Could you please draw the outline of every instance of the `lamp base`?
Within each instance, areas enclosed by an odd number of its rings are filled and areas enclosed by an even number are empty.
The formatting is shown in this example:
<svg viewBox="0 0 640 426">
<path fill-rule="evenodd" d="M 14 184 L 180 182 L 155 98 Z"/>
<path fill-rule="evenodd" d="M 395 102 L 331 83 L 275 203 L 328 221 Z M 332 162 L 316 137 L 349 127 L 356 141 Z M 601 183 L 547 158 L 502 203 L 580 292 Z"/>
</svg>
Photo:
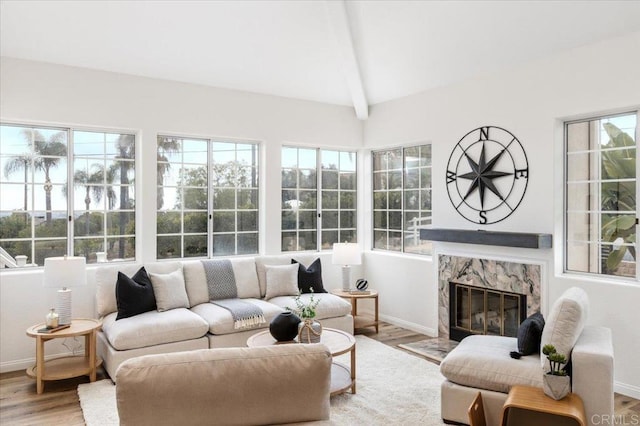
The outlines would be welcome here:
<svg viewBox="0 0 640 426">
<path fill-rule="evenodd" d="M 58 321 L 59 325 L 64 325 L 71 324 L 72 317 L 71 308 L 71 303 L 72 299 L 71 294 L 71 289 L 66 288 L 58 290 L 57 294 L 56 305 L 56 312 L 58 313 L 59 319 Z"/>
<path fill-rule="evenodd" d="M 344 265 L 342 268 L 342 290 L 345 291 L 349 291 L 351 288 L 351 266 L 349 265 Z"/>
</svg>

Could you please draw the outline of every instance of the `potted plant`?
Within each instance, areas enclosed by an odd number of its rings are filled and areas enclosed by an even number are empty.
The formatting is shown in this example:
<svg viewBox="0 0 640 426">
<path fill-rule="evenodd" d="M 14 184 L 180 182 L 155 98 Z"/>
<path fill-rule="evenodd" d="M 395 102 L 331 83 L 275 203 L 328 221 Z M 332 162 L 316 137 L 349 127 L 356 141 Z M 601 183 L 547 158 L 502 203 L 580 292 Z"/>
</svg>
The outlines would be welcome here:
<svg viewBox="0 0 640 426">
<path fill-rule="evenodd" d="M 296 307 L 294 308 L 287 307 L 286 309 L 293 312 L 299 316 L 302 320 L 298 327 L 298 339 L 300 343 L 319 343 L 322 331 L 322 326 L 319 322 L 315 320 L 316 312 L 316 308 L 320 302 L 320 300 L 315 298 L 312 290 L 308 302 L 303 301 L 300 291 L 294 300 Z"/>
<path fill-rule="evenodd" d="M 549 361 L 550 370 L 543 377 L 543 388 L 546 395 L 556 400 L 559 400 L 565 397 L 570 391 L 570 379 L 563 367 L 567 362 L 567 357 L 563 354 L 558 353 L 553 345 L 548 344 L 543 347 L 542 351 Z"/>
</svg>

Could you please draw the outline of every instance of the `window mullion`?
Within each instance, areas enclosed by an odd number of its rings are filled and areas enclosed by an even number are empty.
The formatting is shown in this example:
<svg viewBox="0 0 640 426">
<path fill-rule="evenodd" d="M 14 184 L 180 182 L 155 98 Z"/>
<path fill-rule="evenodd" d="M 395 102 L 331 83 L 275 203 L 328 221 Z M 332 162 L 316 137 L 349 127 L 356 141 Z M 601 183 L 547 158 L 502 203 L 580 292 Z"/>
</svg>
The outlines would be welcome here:
<svg viewBox="0 0 640 426">
<path fill-rule="evenodd" d="M 316 219 L 316 251 L 321 251 L 322 235 L 322 199 L 321 195 L 322 191 L 322 150 L 317 149 L 316 160 L 316 213 L 315 211 Z"/>
<path fill-rule="evenodd" d="M 68 132 L 67 137 L 67 192 L 67 242 L 68 240 L 67 255 L 74 256 L 74 247 L 75 243 L 74 238 L 74 232 L 75 216 L 74 207 L 75 185 L 74 176 L 75 164 L 74 141 L 74 133 L 69 129 L 65 129 Z"/>
<path fill-rule="evenodd" d="M 404 204 L 405 192 L 405 173 L 406 169 L 405 148 L 401 148 L 401 153 L 402 158 L 401 165 L 401 195 L 400 199 L 401 221 L 401 228 L 400 232 L 401 240 L 401 252 L 405 253 L 405 222 L 404 224 L 405 217 L 405 208 Z"/>
<path fill-rule="evenodd" d="M 637 178 L 636 181 L 636 226 L 635 224 L 636 242 L 637 242 L 638 223 L 638 219 L 640 215 L 638 212 L 638 206 L 637 201 L 639 198 L 640 189 L 637 183 Z M 640 126 L 637 124 L 640 123 L 640 111 L 636 111 L 636 124 L 635 135 L 636 147 L 637 149 L 637 141 L 640 140 Z M 640 166 L 638 163 L 638 150 L 636 149 L 636 179 L 640 174 Z M 640 272 L 638 269 L 639 261 L 637 257 L 637 249 L 636 252 L 636 280 L 638 280 L 640 276 Z"/>
<path fill-rule="evenodd" d="M 212 167 L 214 163 L 213 160 L 213 149 L 212 147 L 213 143 L 210 138 L 207 142 L 207 218 L 207 258 L 213 258 L 213 200 L 214 196 L 213 179 Z"/>
</svg>

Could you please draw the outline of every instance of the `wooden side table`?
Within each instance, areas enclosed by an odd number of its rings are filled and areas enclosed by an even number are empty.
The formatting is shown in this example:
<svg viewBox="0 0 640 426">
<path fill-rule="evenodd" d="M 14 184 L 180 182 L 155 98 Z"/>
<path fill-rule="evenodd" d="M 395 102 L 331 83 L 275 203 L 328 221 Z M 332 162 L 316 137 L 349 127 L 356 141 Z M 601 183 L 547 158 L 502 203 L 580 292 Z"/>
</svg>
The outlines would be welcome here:
<svg viewBox="0 0 640 426">
<path fill-rule="evenodd" d="M 102 363 L 102 359 L 96 356 L 96 335 L 101 326 L 101 321 L 93 319 L 73 319 L 70 327 L 51 333 L 39 333 L 38 330 L 45 327 L 44 323 L 35 325 L 25 330 L 28 336 L 36 338 L 36 364 L 26 370 L 28 376 L 36 379 L 37 394 L 41 394 L 44 389 L 44 381 L 51 380 L 58 380 L 88 375 L 93 383 L 96 379 L 96 370 Z M 63 356 L 45 361 L 44 343 L 50 340 L 84 335 L 85 339 L 85 355 L 73 356 Z"/>
<path fill-rule="evenodd" d="M 354 319 L 354 330 L 367 327 L 375 327 L 376 333 L 378 333 L 379 321 L 378 298 L 378 292 L 375 290 L 369 290 L 368 293 L 353 293 L 339 289 L 332 289 L 331 293 L 340 297 L 349 299 L 352 306 L 352 315 Z M 358 308 L 357 304 L 359 299 L 374 299 L 374 317 L 358 315 Z"/>
<path fill-rule="evenodd" d="M 523 386 L 513 386 L 503 407 L 501 426 L 512 426 L 517 425 L 521 426 L 532 425 L 554 424 L 587 426 L 586 416 L 582 400 L 578 395 L 571 393 L 564 398 L 557 401 L 545 395 L 542 388 Z"/>
</svg>

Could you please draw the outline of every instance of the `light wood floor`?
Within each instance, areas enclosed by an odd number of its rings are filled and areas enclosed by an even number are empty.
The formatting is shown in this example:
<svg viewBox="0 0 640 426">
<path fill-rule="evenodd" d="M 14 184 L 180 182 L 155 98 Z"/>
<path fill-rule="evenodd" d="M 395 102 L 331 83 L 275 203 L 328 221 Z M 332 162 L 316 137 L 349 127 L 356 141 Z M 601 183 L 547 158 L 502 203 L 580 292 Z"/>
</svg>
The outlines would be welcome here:
<svg viewBox="0 0 640 426">
<path fill-rule="evenodd" d="M 13 425 L 63 425 L 67 426 L 84 425 L 83 418 L 76 389 L 79 384 L 89 382 L 87 377 L 57 381 L 45 382 L 45 392 L 41 395 L 36 395 L 35 381 L 29 378 L 23 371 L 0 374 L 0 425 L 4 426 Z M 428 337 L 402 328 L 383 323 L 380 327 L 377 335 L 374 330 L 363 331 L 364 335 L 401 350 L 397 345 L 422 340 Z M 616 394 L 615 399 L 616 414 L 628 422 L 616 424 L 638 424 L 631 421 L 640 418 L 640 401 Z M 98 380 L 106 378 L 106 374 L 100 369 Z M 413 356 L 420 356 L 411 352 L 405 351 Z"/>
</svg>

